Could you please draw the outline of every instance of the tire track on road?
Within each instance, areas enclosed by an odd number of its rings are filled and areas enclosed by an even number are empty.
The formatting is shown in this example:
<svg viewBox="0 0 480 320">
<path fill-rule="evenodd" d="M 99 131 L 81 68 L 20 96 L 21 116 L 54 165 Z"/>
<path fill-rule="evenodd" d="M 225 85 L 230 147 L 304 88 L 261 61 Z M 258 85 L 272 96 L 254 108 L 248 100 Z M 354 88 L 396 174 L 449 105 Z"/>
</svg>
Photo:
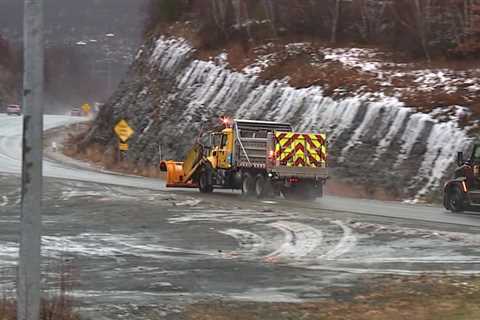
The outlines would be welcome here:
<svg viewBox="0 0 480 320">
<path fill-rule="evenodd" d="M 249 231 L 237 229 L 229 229 L 224 231 L 220 231 L 221 234 L 224 234 L 233 238 L 236 239 L 240 246 L 242 248 L 252 253 L 256 253 L 260 251 L 264 248 L 265 244 L 265 240 L 258 235 Z"/>
<path fill-rule="evenodd" d="M 316 258 L 318 259 L 323 260 L 332 260 L 351 251 L 356 245 L 358 239 L 352 234 L 352 229 L 347 226 L 341 221 L 337 220 L 332 222 L 341 228 L 343 232 L 343 236 L 335 247 L 324 254 Z"/>
<path fill-rule="evenodd" d="M 321 231 L 305 224 L 285 221 L 279 222 L 270 224 L 270 226 L 278 229 L 284 233 L 284 242 L 279 249 L 264 257 L 267 260 L 274 260 L 278 258 L 299 259 L 306 257 L 320 245 L 324 239 Z"/>
</svg>

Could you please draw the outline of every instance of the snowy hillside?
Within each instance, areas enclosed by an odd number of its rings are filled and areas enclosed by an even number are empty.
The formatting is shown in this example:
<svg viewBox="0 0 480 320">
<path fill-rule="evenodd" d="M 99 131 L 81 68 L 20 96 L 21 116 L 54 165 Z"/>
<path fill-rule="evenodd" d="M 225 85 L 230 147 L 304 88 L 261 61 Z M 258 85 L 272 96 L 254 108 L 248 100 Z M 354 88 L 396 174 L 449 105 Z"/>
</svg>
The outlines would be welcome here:
<svg viewBox="0 0 480 320">
<path fill-rule="evenodd" d="M 457 149 L 468 149 L 470 142 L 466 129 L 461 128 L 459 120 L 469 114 L 469 110 L 456 106 L 435 109 L 429 113 L 422 113 L 407 107 L 397 97 L 365 92 L 334 99 L 326 95 L 322 86 L 312 86 L 305 88 L 294 88 L 286 80 L 263 81 L 255 72 L 238 72 L 232 70 L 221 56 L 209 61 L 195 60 L 196 51 L 185 39 L 161 37 L 146 44 L 139 52 L 129 78 L 99 116 L 88 137 L 87 142 L 114 145 L 116 141 L 111 129 L 118 119 L 127 118 L 138 134 L 132 141 L 128 159 L 141 163 L 157 163 L 159 145 L 164 145 L 170 157 L 180 159 L 202 126 L 213 121 L 223 114 L 241 118 L 291 122 L 300 131 L 322 131 L 328 134 L 330 146 L 329 159 L 335 178 L 353 184 L 387 189 L 396 198 L 413 198 L 431 195 L 439 191 L 443 179 L 450 174 Z M 326 51 L 326 56 L 333 53 Z"/>
</svg>

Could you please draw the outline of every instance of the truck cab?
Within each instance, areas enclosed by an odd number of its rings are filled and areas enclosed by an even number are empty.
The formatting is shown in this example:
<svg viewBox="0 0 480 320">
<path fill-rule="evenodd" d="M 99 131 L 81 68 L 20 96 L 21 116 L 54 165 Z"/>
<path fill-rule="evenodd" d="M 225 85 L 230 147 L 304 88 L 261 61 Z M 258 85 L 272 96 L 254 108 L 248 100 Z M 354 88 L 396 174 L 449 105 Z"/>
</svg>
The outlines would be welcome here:
<svg viewBox="0 0 480 320">
<path fill-rule="evenodd" d="M 232 128 L 227 128 L 219 132 L 214 132 L 210 133 L 209 146 L 206 147 L 207 152 L 206 156 L 208 160 L 214 168 L 226 169 L 230 169 L 233 164 L 234 134 Z"/>
<path fill-rule="evenodd" d="M 480 144 L 476 144 L 466 160 L 463 152 L 459 152 L 457 156 L 457 167 L 455 170 L 453 179 L 447 182 L 444 187 L 444 197 L 443 202 L 445 208 L 453 212 L 460 212 L 473 207 L 480 205 Z"/>
</svg>

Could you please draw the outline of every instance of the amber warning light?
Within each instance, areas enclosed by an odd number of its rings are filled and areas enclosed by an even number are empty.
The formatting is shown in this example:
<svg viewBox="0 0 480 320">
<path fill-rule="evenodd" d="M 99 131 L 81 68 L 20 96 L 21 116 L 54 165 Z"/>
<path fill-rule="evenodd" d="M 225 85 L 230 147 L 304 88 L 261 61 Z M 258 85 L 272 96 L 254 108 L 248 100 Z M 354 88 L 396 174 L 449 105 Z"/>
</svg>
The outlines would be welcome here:
<svg viewBox="0 0 480 320">
<path fill-rule="evenodd" d="M 221 121 L 225 127 L 229 128 L 229 126 L 230 128 L 232 124 L 232 120 L 230 118 L 226 117 L 221 117 Z"/>
</svg>

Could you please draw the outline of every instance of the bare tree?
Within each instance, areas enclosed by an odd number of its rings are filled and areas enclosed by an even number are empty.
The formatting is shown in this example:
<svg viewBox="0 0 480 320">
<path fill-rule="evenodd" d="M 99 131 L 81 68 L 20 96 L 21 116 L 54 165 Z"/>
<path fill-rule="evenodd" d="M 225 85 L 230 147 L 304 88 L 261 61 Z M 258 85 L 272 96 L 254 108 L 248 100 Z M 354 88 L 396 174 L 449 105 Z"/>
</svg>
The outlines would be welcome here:
<svg viewBox="0 0 480 320">
<path fill-rule="evenodd" d="M 265 12 L 266 15 L 270 23 L 271 28 L 274 35 L 276 37 L 278 36 L 276 24 L 276 3 L 275 3 L 271 0 L 263 0 L 262 2 Z"/>
<path fill-rule="evenodd" d="M 359 14 L 360 18 L 352 21 L 352 23 L 358 21 L 356 26 L 363 40 L 370 40 L 376 38 L 380 34 L 386 13 L 387 1 L 367 0 L 353 0 L 353 12 L 350 14 Z"/>
<path fill-rule="evenodd" d="M 339 22 L 341 10 L 341 4 L 342 0 L 335 0 L 334 8 L 333 9 L 332 22 L 331 39 L 330 39 L 332 43 L 336 43 L 337 42 L 337 38 Z"/>
<path fill-rule="evenodd" d="M 217 26 L 222 32 L 225 36 L 227 39 L 228 37 L 227 26 L 227 19 L 228 11 L 227 13 L 228 5 L 229 4 L 231 4 L 229 0 L 210 0 L 212 16 Z"/>
<path fill-rule="evenodd" d="M 432 19 L 432 0 L 404 0 L 393 2 L 391 5 L 393 14 L 396 20 L 411 34 L 417 38 L 424 54 L 429 63 L 431 60 L 431 56 L 429 48 L 430 35 Z"/>
</svg>

